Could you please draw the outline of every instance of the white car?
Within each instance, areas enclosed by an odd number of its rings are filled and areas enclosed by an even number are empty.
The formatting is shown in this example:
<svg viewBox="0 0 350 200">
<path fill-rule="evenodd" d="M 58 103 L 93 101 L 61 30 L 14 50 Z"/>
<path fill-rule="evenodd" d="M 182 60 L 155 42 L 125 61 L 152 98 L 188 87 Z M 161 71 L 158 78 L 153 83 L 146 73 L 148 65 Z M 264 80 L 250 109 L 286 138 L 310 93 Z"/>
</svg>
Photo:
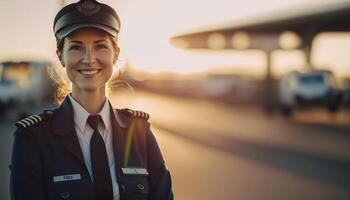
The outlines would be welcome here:
<svg viewBox="0 0 350 200">
<path fill-rule="evenodd" d="M 0 62 L 0 112 L 4 112 L 14 106 L 27 105 L 40 104 L 49 98 L 54 95 L 54 87 L 53 83 L 50 79 L 47 72 L 47 68 L 51 65 L 49 62 L 36 62 L 32 61 L 22 62 L 12 62 Z"/>
<path fill-rule="evenodd" d="M 303 108 L 317 105 L 321 105 L 326 106 L 329 110 L 333 112 L 337 111 L 342 101 L 342 94 L 337 87 L 336 81 L 333 75 L 330 71 L 322 70 L 317 71 L 312 71 L 304 73 L 298 72 L 291 72 L 284 76 L 281 80 L 279 86 L 279 102 L 283 113 L 289 115 L 293 109 L 299 107 Z"/>
</svg>

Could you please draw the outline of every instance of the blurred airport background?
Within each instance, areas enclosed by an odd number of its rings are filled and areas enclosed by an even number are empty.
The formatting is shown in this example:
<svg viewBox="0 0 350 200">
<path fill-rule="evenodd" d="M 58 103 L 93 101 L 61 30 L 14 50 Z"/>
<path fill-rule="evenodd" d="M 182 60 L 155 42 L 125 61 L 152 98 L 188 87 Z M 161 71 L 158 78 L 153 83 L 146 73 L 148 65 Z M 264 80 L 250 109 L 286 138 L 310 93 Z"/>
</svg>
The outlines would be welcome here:
<svg viewBox="0 0 350 200">
<path fill-rule="evenodd" d="M 350 55 L 350 1 L 300 0 L 287 1 L 269 0 L 264 1 L 252 0 L 247 1 L 225 0 L 208 1 L 188 0 L 169 1 L 153 0 L 145 2 L 136 1 L 100 0 L 113 6 L 121 14 L 122 28 L 120 35 L 121 56 L 115 68 L 115 75 L 110 82 L 109 97 L 114 106 L 120 108 L 126 107 L 147 112 L 151 115 L 150 121 L 172 175 L 175 198 L 180 200 L 239 199 L 245 200 L 266 199 L 350 199 Z M 9 200 L 9 168 L 15 121 L 31 114 L 37 114 L 46 109 L 53 109 L 57 86 L 50 76 L 63 70 L 55 55 L 55 41 L 52 31 L 53 17 L 62 6 L 75 1 L 43 0 L 34 1 L 6 0 L 0 2 L 0 70 L 0 199 Z"/>
</svg>

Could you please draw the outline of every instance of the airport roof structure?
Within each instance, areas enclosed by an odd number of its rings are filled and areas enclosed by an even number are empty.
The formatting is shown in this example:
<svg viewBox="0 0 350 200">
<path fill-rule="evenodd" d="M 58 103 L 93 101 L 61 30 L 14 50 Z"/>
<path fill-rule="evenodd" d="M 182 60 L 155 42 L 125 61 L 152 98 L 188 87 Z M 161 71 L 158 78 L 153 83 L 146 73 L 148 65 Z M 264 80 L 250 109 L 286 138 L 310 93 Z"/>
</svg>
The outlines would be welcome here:
<svg viewBox="0 0 350 200">
<path fill-rule="evenodd" d="M 264 18 L 260 17 L 255 20 L 234 23 L 234 22 L 227 23 L 208 28 L 203 28 L 200 30 L 179 34 L 171 38 L 172 45 L 182 48 L 210 48 L 208 45 L 208 40 L 209 36 L 215 33 L 219 33 L 229 40 L 236 32 L 243 32 L 249 34 L 252 38 L 264 34 L 278 35 L 286 31 L 290 31 L 296 33 L 302 40 L 302 44 L 306 45 L 310 45 L 314 36 L 321 32 L 343 32 L 350 31 L 350 4 L 348 3 L 332 7 L 324 8 L 312 11 L 307 11 L 303 13 L 293 13 L 281 15 L 276 12 L 270 14 L 276 17 L 268 17 Z M 235 49 L 229 41 L 223 48 L 230 49 Z"/>
</svg>

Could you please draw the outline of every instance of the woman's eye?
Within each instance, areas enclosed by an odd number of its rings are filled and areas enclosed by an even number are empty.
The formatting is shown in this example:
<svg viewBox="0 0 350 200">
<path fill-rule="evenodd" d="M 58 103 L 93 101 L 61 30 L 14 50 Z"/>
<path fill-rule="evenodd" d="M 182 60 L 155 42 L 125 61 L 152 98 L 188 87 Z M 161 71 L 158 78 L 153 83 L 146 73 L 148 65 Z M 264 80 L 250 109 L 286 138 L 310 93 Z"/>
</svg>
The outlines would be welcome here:
<svg viewBox="0 0 350 200">
<path fill-rule="evenodd" d="M 98 49 L 102 49 L 107 48 L 107 46 L 103 44 L 99 44 L 96 46 Z"/>
<path fill-rule="evenodd" d="M 77 50 L 81 49 L 81 47 L 77 45 L 73 45 L 69 47 L 69 50 Z"/>
</svg>

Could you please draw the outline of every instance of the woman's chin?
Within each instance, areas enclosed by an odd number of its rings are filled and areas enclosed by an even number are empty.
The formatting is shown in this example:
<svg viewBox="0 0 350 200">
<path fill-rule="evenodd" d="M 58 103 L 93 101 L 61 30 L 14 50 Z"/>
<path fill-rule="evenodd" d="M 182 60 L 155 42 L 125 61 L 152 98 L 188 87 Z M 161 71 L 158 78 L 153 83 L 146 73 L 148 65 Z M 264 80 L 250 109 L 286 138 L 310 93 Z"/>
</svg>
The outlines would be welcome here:
<svg viewBox="0 0 350 200">
<path fill-rule="evenodd" d="M 85 85 L 81 85 L 80 87 L 76 88 L 81 91 L 86 91 L 91 92 L 98 91 L 102 89 L 104 90 L 104 89 L 103 85 L 102 87 L 94 84 L 94 85 L 87 84 Z"/>
</svg>

